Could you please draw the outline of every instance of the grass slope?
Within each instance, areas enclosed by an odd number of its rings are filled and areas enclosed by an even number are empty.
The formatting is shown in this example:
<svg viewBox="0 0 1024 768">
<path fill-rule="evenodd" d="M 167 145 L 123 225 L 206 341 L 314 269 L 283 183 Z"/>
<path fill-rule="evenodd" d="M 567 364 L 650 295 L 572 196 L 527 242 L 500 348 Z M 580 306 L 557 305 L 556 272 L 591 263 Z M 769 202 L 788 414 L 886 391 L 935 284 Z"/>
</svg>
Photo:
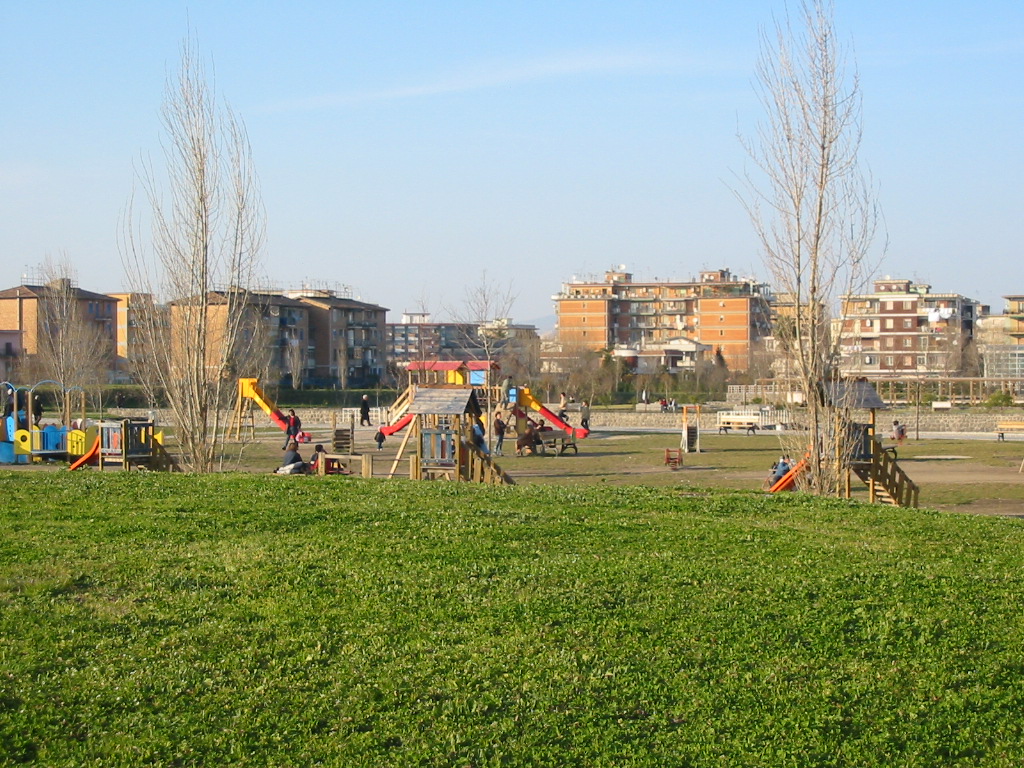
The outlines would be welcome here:
<svg viewBox="0 0 1024 768">
<path fill-rule="evenodd" d="M 0 760 L 46 765 L 743 766 L 1016 766 L 1024 762 L 1021 593 L 1024 528 L 1019 521 L 875 508 L 789 496 L 693 495 L 670 489 L 521 487 L 494 489 L 443 484 L 254 476 L 32 473 L 0 472 Z"/>
</svg>

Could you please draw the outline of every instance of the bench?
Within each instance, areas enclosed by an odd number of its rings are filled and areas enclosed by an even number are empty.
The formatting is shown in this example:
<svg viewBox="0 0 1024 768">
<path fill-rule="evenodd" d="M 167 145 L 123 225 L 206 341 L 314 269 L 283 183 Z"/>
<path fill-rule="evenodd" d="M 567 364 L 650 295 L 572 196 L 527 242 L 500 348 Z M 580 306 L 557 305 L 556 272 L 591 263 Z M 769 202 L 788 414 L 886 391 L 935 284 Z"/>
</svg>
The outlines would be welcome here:
<svg viewBox="0 0 1024 768">
<path fill-rule="evenodd" d="M 998 441 L 1005 441 L 1005 434 L 1009 432 L 1024 432 L 1024 421 L 1006 421 L 997 423 L 996 431 Z"/>
<path fill-rule="evenodd" d="M 760 427 L 759 420 L 753 417 L 749 418 L 737 417 L 725 417 L 719 419 L 718 428 L 719 434 L 728 434 L 730 429 L 745 429 L 748 435 L 756 434 L 756 432 Z"/>
<path fill-rule="evenodd" d="M 557 451 L 557 455 L 561 455 L 571 449 L 575 455 L 578 455 L 578 447 L 574 439 L 564 436 L 550 438 L 542 434 L 542 439 L 545 447 Z"/>
<path fill-rule="evenodd" d="M 952 401 L 932 401 L 931 406 L 933 411 L 946 410 L 952 410 Z"/>
</svg>

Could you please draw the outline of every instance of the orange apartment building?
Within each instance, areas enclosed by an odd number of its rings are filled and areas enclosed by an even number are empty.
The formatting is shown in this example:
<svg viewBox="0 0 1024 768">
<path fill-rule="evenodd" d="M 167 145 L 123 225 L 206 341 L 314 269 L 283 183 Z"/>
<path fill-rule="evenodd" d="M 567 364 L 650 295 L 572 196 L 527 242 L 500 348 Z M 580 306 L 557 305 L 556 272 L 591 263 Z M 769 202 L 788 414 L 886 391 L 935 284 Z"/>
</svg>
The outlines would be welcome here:
<svg viewBox="0 0 1024 768">
<path fill-rule="evenodd" d="M 0 291 L 0 330 L 17 332 L 20 342 L 20 353 L 29 356 L 36 355 L 39 351 L 40 340 L 47 332 L 46 303 L 59 292 L 70 290 L 77 305 L 78 317 L 98 331 L 97 336 L 105 347 L 95 350 L 97 356 L 113 356 L 115 341 L 115 312 L 116 300 L 111 296 L 84 290 L 69 282 L 61 285 L 22 285 Z"/>
<path fill-rule="evenodd" d="M 721 352 L 731 371 L 748 371 L 759 344 L 771 334 L 771 327 L 768 285 L 750 279 L 734 277 L 728 269 L 701 272 L 698 279 L 687 281 L 634 281 L 632 274 L 620 269 L 606 272 L 603 281 L 574 281 L 563 285 L 561 292 L 554 296 L 557 319 L 557 341 L 564 347 L 581 347 L 596 350 L 632 349 L 641 352 L 645 349 L 657 349 L 683 338 Z"/>
</svg>

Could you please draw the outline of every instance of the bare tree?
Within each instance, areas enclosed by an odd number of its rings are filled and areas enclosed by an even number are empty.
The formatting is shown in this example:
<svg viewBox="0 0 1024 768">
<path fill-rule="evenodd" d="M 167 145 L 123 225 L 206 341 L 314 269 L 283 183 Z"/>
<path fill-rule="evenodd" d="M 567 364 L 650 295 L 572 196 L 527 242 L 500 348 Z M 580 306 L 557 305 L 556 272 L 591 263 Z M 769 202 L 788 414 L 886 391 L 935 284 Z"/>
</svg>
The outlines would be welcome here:
<svg viewBox="0 0 1024 768">
<path fill-rule="evenodd" d="M 56 390 L 57 406 L 62 413 L 66 413 L 65 395 L 68 388 L 79 387 L 88 392 L 98 392 L 105 382 L 113 358 L 114 348 L 112 324 L 115 318 L 105 316 L 101 307 L 102 301 L 83 296 L 77 284 L 77 272 L 68 259 L 55 260 L 47 258 L 41 266 L 42 285 L 39 298 L 39 335 L 37 343 L 37 355 L 26 364 L 36 378 L 55 380 L 63 386 L 63 391 Z"/>
<path fill-rule="evenodd" d="M 867 262 L 880 218 L 873 191 L 860 170 L 858 160 L 861 137 L 861 94 L 856 71 L 849 72 L 846 55 L 836 38 L 832 0 L 805 0 L 795 27 L 788 17 L 774 26 L 774 34 L 764 33 L 757 75 L 757 90 L 766 114 L 754 141 L 741 139 L 761 176 L 746 175 L 747 194 L 742 197 L 763 247 L 765 264 L 776 288 L 792 302 L 791 322 L 777 328 L 787 335 L 778 342 L 790 355 L 795 387 L 803 394 L 810 440 L 791 447 L 795 455 L 809 452 L 809 486 L 826 493 L 837 487 L 845 468 L 834 457 L 847 454 L 840 446 L 826 443 L 825 434 L 843 435 L 846 431 L 831 429 L 844 406 L 823 396 L 824 384 L 834 378 L 841 334 L 829 334 L 829 317 L 840 295 L 855 293 L 872 271 Z"/>
<path fill-rule="evenodd" d="M 291 384 L 293 389 L 298 390 L 302 390 L 307 363 L 307 351 L 305 342 L 295 337 L 287 339 L 287 346 L 285 350 L 286 364 L 288 370 L 291 376 Z"/>
<path fill-rule="evenodd" d="M 223 458 L 224 422 L 226 411 L 237 391 L 235 378 L 259 345 L 250 297 L 260 263 L 264 216 L 251 159 L 251 149 L 244 127 L 227 107 L 219 106 L 193 41 L 183 43 L 180 71 L 167 82 L 163 107 L 165 177 L 159 177 L 147 162 L 138 174 L 151 215 L 151 235 L 146 246 L 131 203 L 125 232 L 124 261 L 131 289 L 154 296 L 151 306 L 170 306 L 169 313 L 144 312 L 138 320 L 151 360 L 140 380 L 151 393 L 164 392 L 175 422 L 175 431 L 184 466 L 192 471 L 211 472 Z"/>
</svg>

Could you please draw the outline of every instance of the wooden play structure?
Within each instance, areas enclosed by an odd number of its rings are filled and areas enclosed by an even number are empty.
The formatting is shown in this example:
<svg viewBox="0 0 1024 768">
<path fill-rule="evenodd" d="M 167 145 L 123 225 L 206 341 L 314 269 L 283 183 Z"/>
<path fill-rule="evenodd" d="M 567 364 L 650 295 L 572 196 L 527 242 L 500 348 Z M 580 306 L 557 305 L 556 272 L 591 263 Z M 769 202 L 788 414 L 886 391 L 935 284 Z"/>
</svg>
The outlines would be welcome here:
<svg viewBox="0 0 1024 768">
<path fill-rule="evenodd" d="M 483 413 L 473 387 L 457 385 L 414 385 L 406 393 L 407 402 L 398 410 L 397 422 L 381 430 L 390 435 L 404 429 L 405 433 L 388 475 L 394 478 L 402 461 L 408 461 L 408 478 L 419 480 L 449 480 L 497 485 L 514 483 L 487 452 L 474 445 L 471 438 L 472 425 Z M 373 456 L 363 456 L 363 474 L 372 476 Z"/>
<path fill-rule="evenodd" d="M 919 501 L 919 488 L 899 465 L 893 450 L 884 447 L 877 435 L 877 410 L 887 407 L 870 383 L 862 381 L 833 382 L 823 387 L 821 395 L 843 405 L 842 409 L 836 411 L 835 435 L 846 434 L 845 440 L 835 440 L 835 455 L 829 459 L 845 467 L 845 486 L 842 490 L 848 499 L 851 495 L 851 476 L 855 476 L 868 486 L 869 502 L 916 508 Z M 771 486 L 770 492 L 794 490 L 807 470 L 809 454 L 800 460 L 782 477 Z M 853 409 L 869 411 L 869 423 L 853 422 L 849 415 Z M 841 454 L 845 446 L 853 446 L 849 454 Z"/>
</svg>

